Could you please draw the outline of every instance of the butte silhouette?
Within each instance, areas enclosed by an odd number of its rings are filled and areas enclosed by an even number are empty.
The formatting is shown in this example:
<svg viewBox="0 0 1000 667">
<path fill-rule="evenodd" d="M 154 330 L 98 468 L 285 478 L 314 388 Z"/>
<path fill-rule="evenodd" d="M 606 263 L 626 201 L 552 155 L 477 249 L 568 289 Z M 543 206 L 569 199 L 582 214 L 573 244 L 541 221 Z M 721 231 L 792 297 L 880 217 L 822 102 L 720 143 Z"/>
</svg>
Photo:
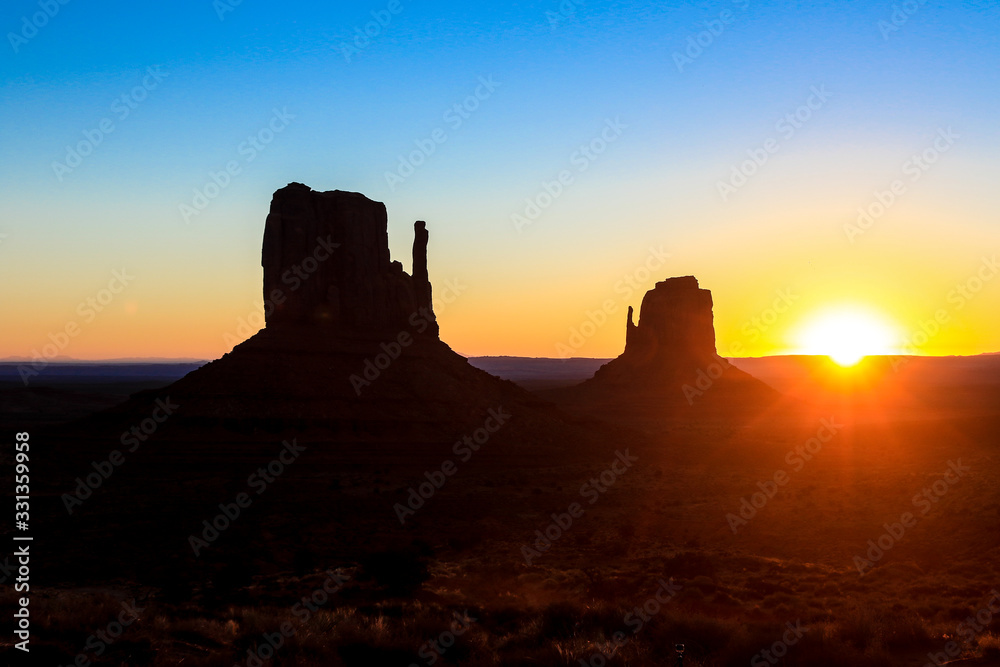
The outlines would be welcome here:
<svg viewBox="0 0 1000 667">
<path fill-rule="evenodd" d="M 169 429 L 226 430 L 244 435 L 319 429 L 330 440 L 420 441 L 445 439 L 485 418 L 499 406 L 515 417 L 504 431 L 534 440 L 554 428 L 561 428 L 552 405 L 513 384 L 475 368 L 440 339 L 427 268 L 428 232 L 424 221 L 415 222 L 411 275 L 389 256 L 386 206 L 357 193 L 339 191 L 317 192 L 297 182 L 275 191 L 264 229 L 262 255 L 265 327 L 229 352 L 165 388 L 137 395 L 103 416 L 122 418 L 147 411 L 154 396 L 167 396 L 180 407 L 170 421 Z"/>
<path fill-rule="evenodd" d="M 761 409 L 777 398 L 777 393 L 768 386 L 734 366 L 716 353 L 712 292 L 701 288 L 695 276 L 683 276 L 660 281 L 642 297 L 639 324 L 634 323 L 634 308 L 628 307 L 625 348 L 621 355 L 600 367 L 590 379 L 574 387 L 538 392 L 578 414 L 599 415 L 616 421 L 636 423 L 656 421 L 662 418 L 686 418 L 706 410 L 732 412 Z"/>
<path fill-rule="evenodd" d="M 643 297 L 638 325 L 629 308 L 625 351 L 579 387 L 533 394 L 472 366 L 440 339 L 427 267 L 428 229 L 423 221 L 415 222 L 411 275 L 389 256 L 386 207 L 358 193 L 339 191 L 317 192 L 298 182 L 275 191 L 263 233 L 262 256 L 265 327 L 229 352 L 163 389 L 134 395 L 128 402 L 101 415 L 110 418 L 126 418 L 147 412 L 154 397 L 167 395 L 181 407 L 170 421 L 170 429 L 223 430 L 243 435 L 321 429 L 330 440 L 422 441 L 448 439 L 500 406 L 517 415 L 522 427 L 509 429 L 532 441 L 567 425 L 549 399 L 572 411 L 583 410 L 590 419 L 619 414 L 623 405 L 649 405 L 658 411 L 670 406 L 745 404 L 773 394 L 771 389 L 731 365 L 716 354 L 711 295 L 691 276 L 661 281 Z"/>
</svg>

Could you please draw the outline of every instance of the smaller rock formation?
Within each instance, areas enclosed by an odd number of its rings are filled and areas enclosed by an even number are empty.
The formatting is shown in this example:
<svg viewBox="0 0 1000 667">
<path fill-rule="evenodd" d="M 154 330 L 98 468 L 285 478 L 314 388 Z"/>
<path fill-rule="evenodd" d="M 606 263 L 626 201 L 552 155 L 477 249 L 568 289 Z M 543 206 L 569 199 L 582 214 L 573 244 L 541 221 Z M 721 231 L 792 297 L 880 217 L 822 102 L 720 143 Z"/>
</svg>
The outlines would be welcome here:
<svg viewBox="0 0 1000 667">
<path fill-rule="evenodd" d="M 771 388 L 731 364 L 717 354 L 713 318 L 713 300 L 709 290 L 701 289 L 695 276 L 683 276 L 660 281 L 643 296 L 638 324 L 634 320 L 634 309 L 628 307 L 625 349 L 621 355 L 600 367 L 590 379 L 577 386 L 539 392 L 583 419 L 593 419 L 595 414 L 629 427 L 655 430 L 676 419 L 683 420 L 694 414 L 732 415 L 740 411 L 758 412 L 778 397 Z"/>
<path fill-rule="evenodd" d="M 676 380 L 714 363 L 728 366 L 727 362 L 716 354 L 711 291 L 700 288 L 697 279 L 691 275 L 660 281 L 644 295 L 641 306 L 639 324 L 633 322 L 634 310 L 629 306 L 626 327 L 626 345 L 622 354 L 598 370 L 595 379 L 624 382 L 634 384 Z"/>
<path fill-rule="evenodd" d="M 429 239 L 429 235 L 424 221 L 416 221 L 414 225 L 414 240 L 412 252 L 412 276 L 417 306 L 431 309 L 432 301 L 431 284 L 428 277 L 427 258 L 427 247 Z"/>
</svg>

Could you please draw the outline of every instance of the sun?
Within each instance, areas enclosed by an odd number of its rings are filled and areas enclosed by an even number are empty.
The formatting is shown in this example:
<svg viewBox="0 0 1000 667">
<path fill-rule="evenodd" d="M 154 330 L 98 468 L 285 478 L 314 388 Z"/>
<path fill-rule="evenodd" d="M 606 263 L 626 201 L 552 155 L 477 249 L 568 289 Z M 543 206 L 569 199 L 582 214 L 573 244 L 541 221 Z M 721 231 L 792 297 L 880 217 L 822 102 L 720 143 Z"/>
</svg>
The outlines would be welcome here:
<svg viewBox="0 0 1000 667">
<path fill-rule="evenodd" d="M 827 355 L 840 366 L 852 366 L 868 355 L 895 354 L 897 338 L 894 327 L 878 315 L 860 307 L 847 306 L 822 311 L 805 323 L 797 332 L 798 351 L 803 354 Z"/>
</svg>

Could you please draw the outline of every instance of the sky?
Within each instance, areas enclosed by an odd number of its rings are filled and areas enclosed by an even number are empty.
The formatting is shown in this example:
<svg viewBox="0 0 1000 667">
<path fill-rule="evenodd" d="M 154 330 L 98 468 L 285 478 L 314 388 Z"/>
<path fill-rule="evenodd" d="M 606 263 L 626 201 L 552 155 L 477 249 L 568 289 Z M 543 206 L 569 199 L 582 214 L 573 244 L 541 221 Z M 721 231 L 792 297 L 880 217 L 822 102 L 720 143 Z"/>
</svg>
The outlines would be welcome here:
<svg viewBox="0 0 1000 667">
<path fill-rule="evenodd" d="M 391 254 L 409 270 L 413 220 L 429 222 L 429 266 L 442 338 L 463 355 L 613 357 L 623 349 L 626 313 L 658 279 L 693 274 L 713 295 L 718 351 L 728 357 L 817 351 L 816 323 L 851 316 L 874 329 L 870 351 L 966 355 L 1000 351 L 1000 187 L 1000 7 L 997 2 L 771 2 L 750 0 L 686 3 L 573 0 L 505 4 L 211 0 L 147 3 L 10 0 L 0 22 L 6 36 L 0 48 L 0 358 L 59 355 L 82 359 L 134 357 L 217 358 L 262 326 L 260 246 L 271 194 L 290 182 L 362 193 L 387 205 Z"/>
</svg>

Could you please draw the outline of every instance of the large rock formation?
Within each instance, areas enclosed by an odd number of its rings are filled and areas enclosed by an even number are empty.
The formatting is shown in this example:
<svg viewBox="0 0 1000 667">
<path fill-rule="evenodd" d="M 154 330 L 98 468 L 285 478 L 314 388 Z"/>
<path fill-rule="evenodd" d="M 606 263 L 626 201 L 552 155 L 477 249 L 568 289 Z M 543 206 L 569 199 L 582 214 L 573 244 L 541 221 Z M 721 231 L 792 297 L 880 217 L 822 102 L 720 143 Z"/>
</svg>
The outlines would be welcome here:
<svg viewBox="0 0 1000 667">
<path fill-rule="evenodd" d="M 428 234 L 424 221 L 415 222 L 412 276 L 406 274 L 400 262 L 390 260 L 387 231 L 387 216 L 384 204 L 373 201 L 361 194 L 341 191 L 317 192 L 302 184 L 293 183 L 275 192 L 265 224 L 262 254 L 264 300 L 273 307 L 265 309 L 266 324 L 300 323 L 320 323 L 345 331 L 389 331 L 407 326 L 409 318 L 423 307 L 429 326 L 421 334 L 437 337 L 438 329 L 431 305 L 426 253 Z"/>
<path fill-rule="evenodd" d="M 416 221 L 411 275 L 389 257 L 386 206 L 355 192 L 318 192 L 294 182 L 275 192 L 265 224 L 262 251 L 265 328 L 222 356 L 156 393 L 181 406 L 170 426 L 245 434 L 310 429 L 332 440 L 387 440 L 405 442 L 448 439 L 477 423 L 499 406 L 517 415 L 516 424 L 504 429 L 505 436 L 530 442 L 563 427 L 545 403 L 513 384 L 475 368 L 441 341 L 433 309 L 427 263 L 428 230 L 424 221 Z M 111 413 L 134 415 L 147 411 L 151 396 L 138 395 Z"/>
<path fill-rule="evenodd" d="M 594 381 L 630 387 L 672 387 L 678 383 L 693 382 L 699 370 L 705 371 L 711 366 L 728 370 L 733 368 L 716 353 L 712 296 L 709 290 L 701 289 L 695 276 L 684 276 L 661 281 L 646 293 L 642 301 L 638 325 L 633 320 L 633 308 L 629 306 L 626 327 L 626 344 L 622 355 L 598 369 Z"/>
<path fill-rule="evenodd" d="M 656 283 L 655 288 L 647 292 L 642 300 L 639 326 L 633 322 L 633 308 L 629 306 L 626 327 L 626 347 L 620 358 L 621 365 L 648 370 L 681 367 L 692 363 L 699 364 L 717 360 L 713 319 L 713 305 L 711 291 L 699 288 L 698 280 L 692 276 L 684 276 Z"/>
<path fill-rule="evenodd" d="M 426 253 L 429 235 L 425 223 L 416 222 L 411 276 L 389 257 L 385 206 L 352 192 L 316 192 L 296 183 L 276 191 L 265 226 L 263 249 L 265 327 L 224 355 L 166 387 L 134 394 L 127 402 L 69 426 L 56 438 L 57 452 L 45 458 L 61 467 L 43 477 L 59 493 L 76 489 L 94 461 L 108 461 L 108 451 L 134 442 L 142 446 L 126 453 L 128 472 L 87 502 L 88 525 L 69 517 L 57 493 L 46 494 L 48 514 L 46 543 L 61 546 L 52 553 L 70 552 L 74 543 L 107 545 L 107 551 L 91 551 L 67 564 L 77 582 L 81 569 L 105 573 L 114 562 L 114 578 L 131 568 L 154 569 L 152 576 L 175 591 L 192 571 L 202 582 L 233 581 L 230 572 L 283 572 L 296 566 L 291 550 L 304 550 L 318 562 L 329 562 L 335 553 L 353 563 L 374 546 L 419 537 L 435 544 L 446 542 L 450 531 L 460 534 L 491 511 L 494 500 L 478 486 L 488 474 L 489 485 L 516 483 L 533 467 L 545 474 L 585 453 L 600 453 L 601 466 L 614 457 L 614 432 L 609 428 L 576 426 L 553 406 L 512 383 L 475 368 L 440 340 L 431 302 Z M 253 508 L 225 529 L 225 536 L 202 548 L 193 541 L 221 507 L 251 489 Z M 406 488 L 431 480 L 429 471 L 454 470 L 457 461 L 462 470 L 416 518 Z M 258 502 L 262 488 L 249 480 L 267 481 L 267 494 Z M 214 582 L 202 588 L 206 600 L 216 591 Z M 509 471 L 497 481 L 495 470 Z"/>
<path fill-rule="evenodd" d="M 658 282 L 642 299 L 639 322 L 634 323 L 634 310 L 629 306 L 626 324 L 626 341 L 623 353 L 598 369 L 592 378 L 576 387 L 544 393 L 551 398 L 582 414 L 600 413 L 611 418 L 617 417 L 629 422 L 654 421 L 676 414 L 676 408 L 707 407 L 725 407 L 736 402 L 757 405 L 776 396 L 772 389 L 732 365 L 717 354 L 713 318 L 712 292 L 700 288 L 695 276 L 683 276 Z"/>
</svg>

